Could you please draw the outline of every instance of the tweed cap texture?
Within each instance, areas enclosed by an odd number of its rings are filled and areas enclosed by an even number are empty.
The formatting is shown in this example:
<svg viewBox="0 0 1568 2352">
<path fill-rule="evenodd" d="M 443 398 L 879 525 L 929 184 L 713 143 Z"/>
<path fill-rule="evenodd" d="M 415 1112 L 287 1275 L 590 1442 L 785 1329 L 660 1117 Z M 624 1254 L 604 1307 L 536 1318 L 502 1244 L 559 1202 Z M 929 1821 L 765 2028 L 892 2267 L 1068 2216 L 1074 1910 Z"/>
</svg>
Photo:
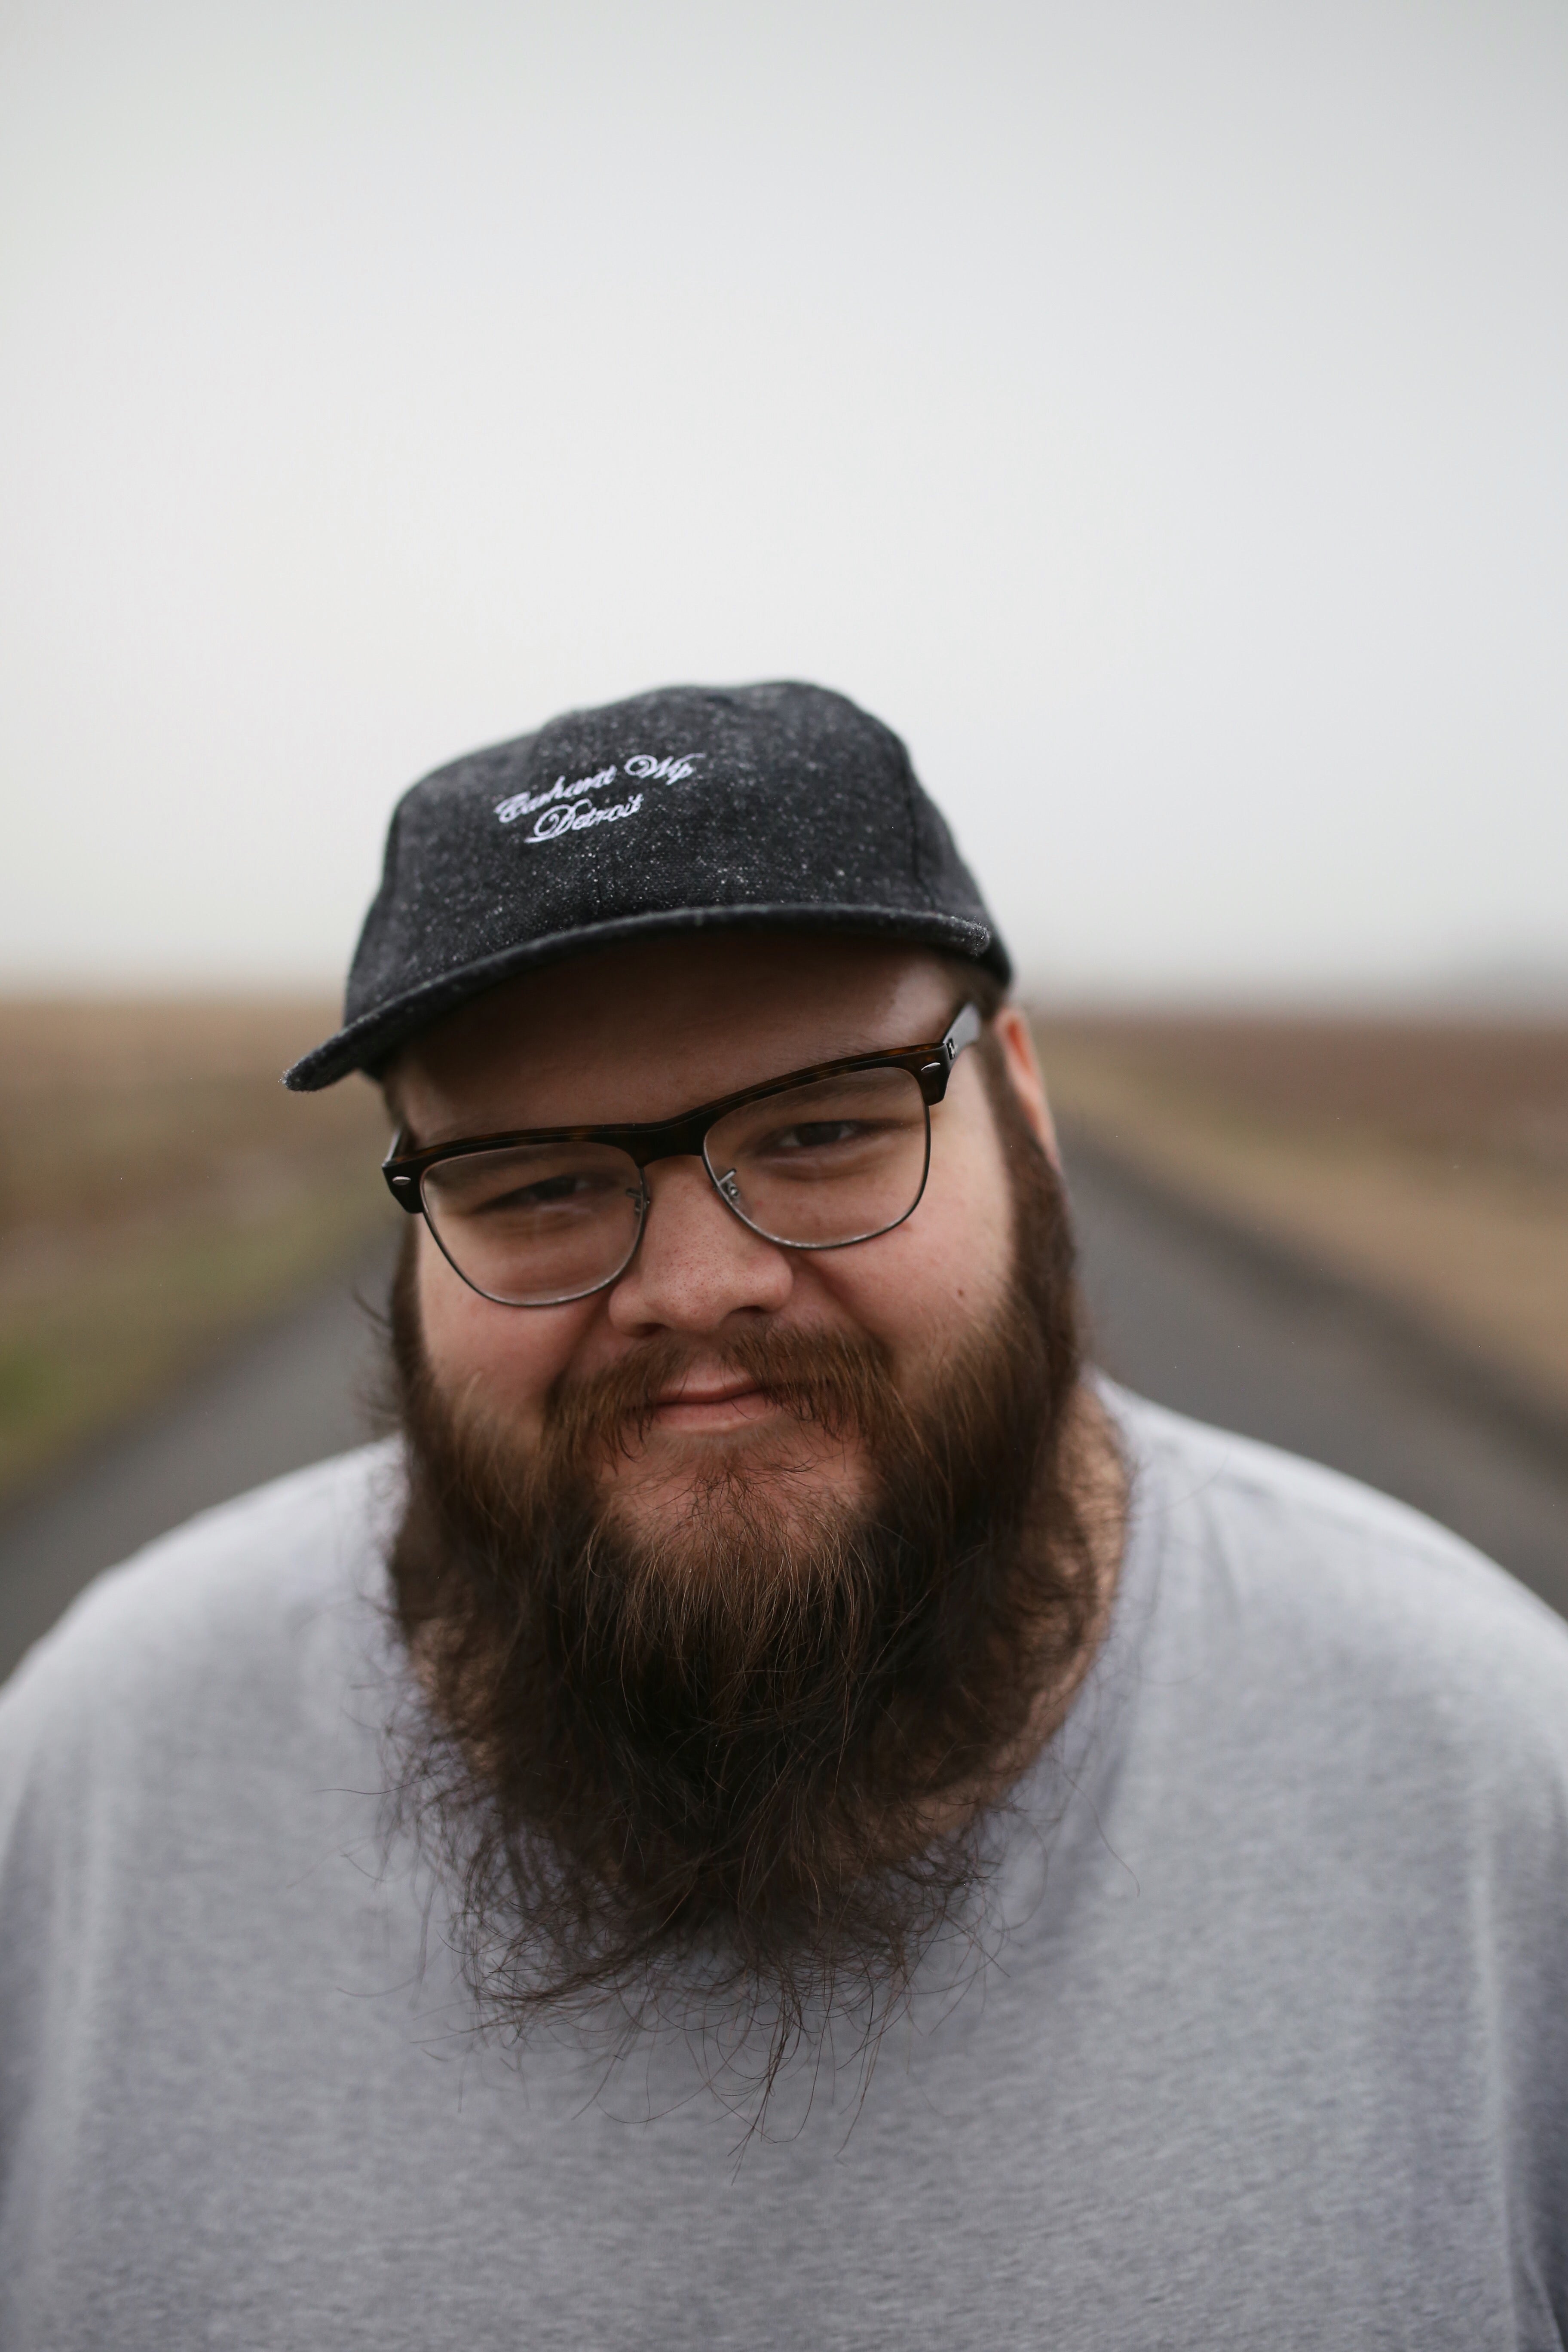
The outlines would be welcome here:
<svg viewBox="0 0 1568 2352">
<path fill-rule="evenodd" d="M 459 758 L 406 792 L 391 820 L 381 886 L 367 915 L 350 971 L 342 1027 L 285 1074 L 290 1088 L 314 1091 L 359 1068 L 375 1075 L 411 1035 L 471 996 L 528 968 L 639 936 L 708 927 L 798 927 L 899 939 L 972 959 L 1007 982 L 1008 955 L 943 820 L 919 783 L 900 739 L 845 697 L 811 685 L 783 681 L 727 689 L 679 687 L 559 717 L 533 733 Z"/>
</svg>

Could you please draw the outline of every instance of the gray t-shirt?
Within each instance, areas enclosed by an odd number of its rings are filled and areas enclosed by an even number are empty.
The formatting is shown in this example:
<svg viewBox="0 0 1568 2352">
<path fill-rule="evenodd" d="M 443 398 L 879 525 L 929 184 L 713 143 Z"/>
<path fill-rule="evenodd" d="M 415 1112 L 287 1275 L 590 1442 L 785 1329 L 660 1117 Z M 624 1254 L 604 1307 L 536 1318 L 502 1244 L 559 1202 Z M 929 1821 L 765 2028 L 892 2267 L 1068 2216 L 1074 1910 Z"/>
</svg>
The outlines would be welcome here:
<svg viewBox="0 0 1568 2352">
<path fill-rule="evenodd" d="M 1568 1627 L 1451 1537 L 1345 1480 L 1112 1393 L 1137 1462 L 1132 1530 L 1110 1636 L 1060 1740 L 1019 1790 L 994 1898 L 1007 1924 L 988 1963 L 939 1964 L 865 2084 L 817 2052 L 752 2141 L 686 2046 L 656 2041 L 619 2059 L 559 2029 L 510 2055 L 474 2040 L 426 1885 L 383 1841 L 384 1720 L 397 1681 L 380 1568 L 397 1465 L 375 1449 L 322 1465 L 204 1517 L 93 1587 L 0 1700 L 0 2341 L 13 2347 L 1555 2347 L 1568 2325 Z"/>
</svg>

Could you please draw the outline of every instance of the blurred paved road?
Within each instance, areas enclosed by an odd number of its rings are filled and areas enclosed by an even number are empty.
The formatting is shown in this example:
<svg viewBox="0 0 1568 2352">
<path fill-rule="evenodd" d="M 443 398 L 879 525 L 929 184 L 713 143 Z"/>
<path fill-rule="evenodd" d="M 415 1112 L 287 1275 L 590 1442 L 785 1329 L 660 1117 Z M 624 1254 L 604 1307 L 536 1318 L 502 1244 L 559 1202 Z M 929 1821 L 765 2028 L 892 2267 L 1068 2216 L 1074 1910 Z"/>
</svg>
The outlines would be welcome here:
<svg viewBox="0 0 1568 2352">
<path fill-rule="evenodd" d="M 1081 1150 L 1068 1160 L 1100 1360 L 1126 1383 L 1176 1408 L 1326 1461 L 1408 1500 L 1468 1536 L 1568 1616 L 1568 1465 L 1538 1433 L 1529 1437 L 1356 1302 L 1249 1251 Z M 54 1490 L 0 1521 L 0 1676 L 97 1571 L 192 1513 L 282 1472 L 359 1442 L 375 1360 L 374 1331 L 353 1290 L 374 1296 L 377 1278 L 360 1274 L 267 1332 L 142 1428 L 126 1432 L 77 1465 Z"/>
<path fill-rule="evenodd" d="M 1084 1279 L 1099 1360 L 1131 1388 L 1185 1412 L 1328 1464 L 1397 1496 L 1461 1533 L 1568 1616 L 1568 1444 L 1557 1433 L 1521 1427 L 1485 1390 L 1372 1306 L 1183 1210 L 1099 1158 L 1068 1152 L 1069 1175 L 1082 1250 Z"/>
<path fill-rule="evenodd" d="M 133 1425 L 85 1454 L 52 1487 L 0 1519 L 0 1679 L 94 1574 L 192 1515 L 262 1482 L 360 1443 L 367 1432 L 377 1352 L 374 1321 L 360 1299 L 375 1299 L 385 1283 L 379 1265 L 353 1274 L 246 1344 L 141 1425 Z"/>
</svg>

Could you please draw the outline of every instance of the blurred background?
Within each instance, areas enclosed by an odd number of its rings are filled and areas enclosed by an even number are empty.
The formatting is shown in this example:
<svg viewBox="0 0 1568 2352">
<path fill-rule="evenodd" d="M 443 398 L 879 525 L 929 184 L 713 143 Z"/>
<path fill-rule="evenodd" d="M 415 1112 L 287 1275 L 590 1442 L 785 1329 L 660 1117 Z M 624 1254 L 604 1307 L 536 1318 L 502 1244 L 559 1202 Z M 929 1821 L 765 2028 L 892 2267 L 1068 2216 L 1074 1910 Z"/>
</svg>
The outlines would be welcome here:
<svg viewBox="0 0 1568 2352">
<path fill-rule="evenodd" d="M 0 1672 L 94 1571 L 191 1510 L 346 1443 L 364 1428 L 387 1251 L 379 1102 L 365 1085 L 289 1098 L 277 1073 L 327 1029 L 396 792 L 438 761 L 579 704 L 669 682 L 805 675 L 849 691 L 900 730 L 988 892 L 1019 961 L 1062 1121 L 1101 1361 L 1152 1396 L 1346 1467 L 1446 1519 L 1568 1610 L 1568 17 L 1554 0 L 1104 0 L 1098 5 L 542 1 L 10 2 L 0 17 Z"/>
</svg>

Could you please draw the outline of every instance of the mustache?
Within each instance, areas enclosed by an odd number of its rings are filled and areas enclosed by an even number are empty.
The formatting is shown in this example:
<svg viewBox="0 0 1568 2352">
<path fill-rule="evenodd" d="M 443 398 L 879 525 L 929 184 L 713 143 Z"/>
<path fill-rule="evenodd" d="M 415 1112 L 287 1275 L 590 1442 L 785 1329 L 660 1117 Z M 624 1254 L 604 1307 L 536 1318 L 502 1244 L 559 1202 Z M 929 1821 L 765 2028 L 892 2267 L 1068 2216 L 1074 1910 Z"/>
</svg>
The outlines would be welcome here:
<svg viewBox="0 0 1568 2352">
<path fill-rule="evenodd" d="M 676 1334 L 641 1342 L 634 1351 L 595 1374 L 557 1381 L 545 1402 L 546 1448 L 561 1465 L 583 1474 L 609 1454 L 631 1455 L 645 1440 L 658 1408 L 697 1367 L 742 1378 L 800 1422 L 814 1423 L 836 1440 L 858 1438 L 874 1446 L 906 1432 L 909 1417 L 887 1349 L 868 1335 L 809 1329 L 760 1328 L 697 1349 Z"/>
</svg>

